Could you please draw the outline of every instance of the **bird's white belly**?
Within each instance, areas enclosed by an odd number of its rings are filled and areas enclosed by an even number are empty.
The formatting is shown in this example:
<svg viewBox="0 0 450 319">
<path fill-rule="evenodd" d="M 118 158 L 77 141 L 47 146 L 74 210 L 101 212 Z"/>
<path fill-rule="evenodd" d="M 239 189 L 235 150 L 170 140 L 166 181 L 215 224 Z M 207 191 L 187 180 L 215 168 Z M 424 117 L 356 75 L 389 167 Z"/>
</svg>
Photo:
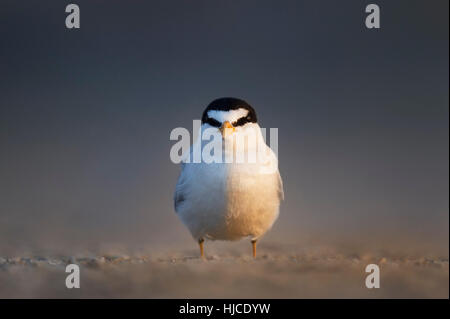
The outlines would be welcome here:
<svg viewBox="0 0 450 319">
<path fill-rule="evenodd" d="M 274 174 L 260 174 L 247 165 L 225 164 L 199 165 L 192 164 L 192 186 L 187 194 L 188 199 L 179 211 L 180 217 L 195 238 L 206 238 L 222 240 L 235 240 L 249 236 L 256 239 L 270 229 L 278 216 L 279 208 L 279 200 L 276 186 L 278 175 Z"/>
</svg>

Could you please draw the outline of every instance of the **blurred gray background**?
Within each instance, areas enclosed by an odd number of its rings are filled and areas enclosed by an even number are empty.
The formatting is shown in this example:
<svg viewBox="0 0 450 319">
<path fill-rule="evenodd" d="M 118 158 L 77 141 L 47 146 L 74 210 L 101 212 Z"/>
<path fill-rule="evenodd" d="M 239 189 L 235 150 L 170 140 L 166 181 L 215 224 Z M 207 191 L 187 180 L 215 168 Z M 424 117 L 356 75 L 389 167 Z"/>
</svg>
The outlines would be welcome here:
<svg viewBox="0 0 450 319">
<path fill-rule="evenodd" d="M 241 97 L 255 107 L 262 127 L 279 127 L 279 158 L 286 196 L 278 222 L 263 241 L 303 247 L 314 244 L 380 249 L 419 250 L 448 255 L 449 217 L 449 90 L 448 1 L 375 1 L 381 8 L 381 30 L 369 30 L 364 27 L 366 1 L 360 1 L 107 1 L 76 1 L 81 10 L 81 30 L 65 29 L 65 7 L 69 1 L 3 1 L 0 7 L 0 254 L 44 252 L 71 254 L 81 251 L 100 251 L 117 247 L 126 251 L 168 249 L 196 245 L 173 211 L 172 196 L 179 170 L 169 159 L 169 151 L 174 142 L 169 140 L 170 131 L 176 127 L 192 128 L 192 119 L 200 119 L 202 111 L 211 100 L 224 96 Z"/>
</svg>

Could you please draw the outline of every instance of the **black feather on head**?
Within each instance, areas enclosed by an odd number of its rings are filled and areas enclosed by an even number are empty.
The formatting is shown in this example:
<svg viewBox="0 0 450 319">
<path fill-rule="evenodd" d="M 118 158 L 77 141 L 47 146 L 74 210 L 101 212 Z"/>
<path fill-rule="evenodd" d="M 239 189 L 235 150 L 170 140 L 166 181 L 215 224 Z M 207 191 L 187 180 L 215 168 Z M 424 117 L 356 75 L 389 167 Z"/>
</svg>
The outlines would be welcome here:
<svg viewBox="0 0 450 319">
<path fill-rule="evenodd" d="M 236 123 L 232 124 L 235 126 L 241 126 L 245 124 L 250 122 L 257 123 L 257 119 L 255 110 L 245 101 L 241 99 L 230 97 L 223 97 L 225 98 L 220 98 L 213 101 L 209 104 L 203 113 L 202 118 L 202 124 L 207 123 L 215 127 L 220 127 L 221 123 L 214 119 L 208 117 L 208 112 L 212 110 L 223 111 L 227 111 L 240 109 L 244 109 L 248 110 L 248 115 L 244 118 L 239 119 Z"/>
</svg>

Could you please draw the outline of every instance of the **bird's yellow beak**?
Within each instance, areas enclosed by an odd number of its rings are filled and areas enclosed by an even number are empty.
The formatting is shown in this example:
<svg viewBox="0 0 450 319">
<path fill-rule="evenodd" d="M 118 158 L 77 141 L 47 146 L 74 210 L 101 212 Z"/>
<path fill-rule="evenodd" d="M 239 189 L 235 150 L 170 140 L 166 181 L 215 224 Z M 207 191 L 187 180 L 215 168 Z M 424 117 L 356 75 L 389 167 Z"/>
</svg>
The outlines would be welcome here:
<svg viewBox="0 0 450 319">
<path fill-rule="evenodd" d="M 234 133 L 235 129 L 229 121 L 225 121 L 219 129 L 223 137 L 226 138 L 228 136 L 229 136 Z"/>
</svg>

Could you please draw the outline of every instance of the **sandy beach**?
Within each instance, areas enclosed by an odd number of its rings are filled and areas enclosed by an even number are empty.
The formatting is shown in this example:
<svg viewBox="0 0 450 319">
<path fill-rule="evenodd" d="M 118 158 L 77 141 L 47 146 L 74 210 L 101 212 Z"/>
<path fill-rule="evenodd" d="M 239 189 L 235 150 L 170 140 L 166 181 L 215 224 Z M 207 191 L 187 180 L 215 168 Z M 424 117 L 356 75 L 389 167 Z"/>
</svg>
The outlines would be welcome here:
<svg viewBox="0 0 450 319">
<path fill-rule="evenodd" d="M 188 250 L 177 253 L 158 253 L 154 255 L 113 255 L 109 254 L 69 256 L 0 256 L 0 298 L 449 298 L 449 270 L 448 257 L 432 256 L 422 257 L 418 256 L 344 253 L 334 250 L 322 248 L 311 249 L 306 251 L 290 251 L 269 243 L 265 243 L 261 245 L 261 254 L 255 259 L 239 249 L 223 251 L 219 254 L 209 254 L 205 260 L 200 259 L 195 250 Z M 65 284 L 65 265 L 72 263 L 80 265 L 81 285 L 80 289 L 66 289 Z M 376 263 L 380 268 L 381 277 L 379 289 L 366 289 L 365 284 L 365 266 L 370 263 Z"/>
</svg>

